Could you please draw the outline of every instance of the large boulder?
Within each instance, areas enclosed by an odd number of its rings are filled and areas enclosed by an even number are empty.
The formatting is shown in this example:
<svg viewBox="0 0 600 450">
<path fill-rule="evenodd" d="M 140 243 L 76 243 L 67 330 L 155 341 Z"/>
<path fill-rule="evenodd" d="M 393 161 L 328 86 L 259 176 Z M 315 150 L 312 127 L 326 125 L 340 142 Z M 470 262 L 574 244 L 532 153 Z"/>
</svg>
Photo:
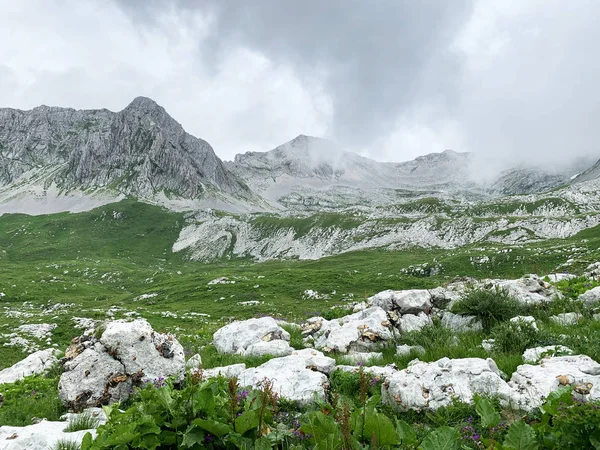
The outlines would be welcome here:
<svg viewBox="0 0 600 450">
<path fill-rule="evenodd" d="M 450 405 L 455 399 L 467 403 L 471 403 L 475 394 L 498 397 L 503 403 L 508 403 L 512 395 L 511 391 L 507 383 L 502 379 L 502 374 L 492 359 L 471 358 L 457 359 L 443 358 L 437 361 L 429 363 L 418 361 L 413 362 L 405 369 L 388 376 L 382 388 L 383 400 L 397 410 L 436 410 L 441 407 Z"/>
<path fill-rule="evenodd" d="M 116 321 L 108 323 L 100 338 L 85 336 L 74 339 L 72 345 L 68 348 L 62 361 L 65 371 L 61 376 L 58 387 L 61 400 L 69 409 L 78 410 L 92 406 L 97 406 L 127 399 L 133 386 L 157 380 L 160 382 L 171 375 L 177 379 L 182 379 L 185 372 L 185 360 L 183 348 L 173 336 L 156 333 L 145 320 L 139 319 L 132 322 Z"/>
<path fill-rule="evenodd" d="M 279 326 L 275 319 L 268 317 L 250 319 L 243 321 L 235 321 L 221 328 L 214 333 L 213 338 L 213 344 L 219 353 L 247 355 L 268 355 L 281 356 L 288 355 L 294 350 L 289 346 L 290 334 Z"/>
<path fill-rule="evenodd" d="M 485 288 L 497 288 L 505 291 L 520 303 L 526 305 L 531 305 L 550 302 L 561 295 L 556 287 L 535 275 L 530 276 L 514 280 L 492 280 L 486 284 Z"/>
<path fill-rule="evenodd" d="M 391 311 L 396 311 L 401 314 L 417 314 L 421 312 L 428 312 L 432 306 L 431 299 L 431 295 L 428 290 L 407 290 L 399 291 L 387 290 L 378 293 L 368 299 L 368 304 L 372 306 L 377 306 L 388 312 Z"/>
<path fill-rule="evenodd" d="M 578 297 L 578 300 L 583 302 L 587 305 L 589 306 L 594 305 L 600 302 L 600 286 L 597 286 L 585 292 Z"/>
<path fill-rule="evenodd" d="M 575 394 L 586 401 L 595 400 L 600 400 L 600 365 L 589 357 L 583 355 L 544 358 L 539 365 L 533 365 L 525 364 L 518 367 L 508 384 L 514 391 L 512 406 L 519 407 L 525 410 L 531 410 L 542 405 L 549 394 L 563 386 L 572 385 Z"/>
<path fill-rule="evenodd" d="M 41 350 L 31 354 L 21 361 L 7 368 L 0 371 L 0 384 L 9 383 L 13 383 L 26 377 L 32 375 L 45 373 L 53 366 L 58 363 L 56 355 L 59 352 L 55 349 L 47 349 L 45 350 Z"/>
<path fill-rule="evenodd" d="M 328 387 L 328 375 L 335 367 L 335 360 L 324 356 L 323 353 L 311 349 L 299 350 L 288 356 L 272 359 L 258 367 L 245 370 L 239 376 L 239 386 L 248 386 L 259 389 L 264 386 L 266 379 L 272 384 L 272 388 L 280 397 L 306 404 L 314 401 L 315 393 L 319 398 L 324 398 Z"/>
<path fill-rule="evenodd" d="M 454 314 L 454 313 L 448 311 L 444 311 L 442 318 L 441 323 L 443 327 L 457 332 L 472 331 L 478 331 L 483 329 L 482 322 L 475 316 Z"/>
<path fill-rule="evenodd" d="M 425 327 L 433 324 L 431 319 L 425 312 L 421 312 L 417 315 L 413 314 L 406 314 L 401 316 L 398 321 L 398 327 L 403 333 L 407 333 L 415 331 L 419 331 Z"/>
<path fill-rule="evenodd" d="M 313 344 L 315 348 L 325 351 L 335 351 L 340 353 L 359 352 L 368 352 L 377 348 L 381 343 L 388 341 L 394 337 L 394 331 L 388 319 L 386 312 L 380 307 L 371 307 L 339 319 L 327 320 L 320 318 L 312 318 L 304 325 L 303 333 Z"/>
</svg>

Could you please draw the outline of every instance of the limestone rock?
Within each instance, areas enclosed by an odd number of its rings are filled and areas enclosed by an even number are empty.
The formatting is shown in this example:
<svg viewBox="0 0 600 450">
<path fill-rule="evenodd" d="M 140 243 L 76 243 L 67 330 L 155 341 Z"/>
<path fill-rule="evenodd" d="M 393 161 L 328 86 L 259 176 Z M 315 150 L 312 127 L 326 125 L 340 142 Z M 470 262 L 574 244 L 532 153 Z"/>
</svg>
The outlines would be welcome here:
<svg viewBox="0 0 600 450">
<path fill-rule="evenodd" d="M 420 312 L 427 312 L 432 306 L 431 299 L 431 295 L 428 290 L 405 290 L 401 291 L 385 290 L 369 298 L 368 303 L 373 306 L 377 306 L 387 311 L 395 310 L 403 314 L 417 314 Z"/>
<path fill-rule="evenodd" d="M 587 305 L 593 305 L 599 302 L 600 302 L 600 286 L 597 286 L 585 292 L 578 297 L 578 300 L 583 302 Z"/>
<path fill-rule="evenodd" d="M 345 356 L 345 360 L 346 360 L 352 363 L 362 363 L 367 362 L 373 360 L 380 360 L 383 358 L 383 354 L 380 352 L 357 352 L 355 353 L 350 353 Z"/>
<path fill-rule="evenodd" d="M 197 369 L 202 367 L 202 362 L 201 355 L 197 354 L 195 354 L 187 360 L 186 365 L 186 369 L 188 370 L 192 370 Z"/>
<path fill-rule="evenodd" d="M 407 333 L 415 331 L 419 331 L 423 328 L 427 326 L 431 326 L 432 322 L 431 318 L 423 312 L 421 312 L 417 315 L 409 314 L 402 315 L 398 322 L 398 327 L 403 333 Z"/>
<path fill-rule="evenodd" d="M 28 376 L 36 374 L 42 374 L 46 372 L 54 365 L 58 363 L 56 355 L 59 352 L 55 349 L 44 349 L 31 354 L 21 361 L 7 368 L 0 371 L 0 384 L 9 383 L 13 383 Z"/>
<path fill-rule="evenodd" d="M 526 324 L 531 327 L 537 331 L 539 331 L 535 318 L 532 316 L 516 316 L 512 318 L 511 317 L 510 322 Z"/>
<path fill-rule="evenodd" d="M 183 348 L 173 336 L 156 333 L 145 320 L 140 319 L 130 322 L 121 320 L 109 322 L 99 339 L 86 336 L 74 340 L 62 362 L 65 370 L 59 381 L 59 395 L 64 404 L 75 411 L 90 406 L 97 406 L 127 399 L 132 386 L 156 379 L 162 379 L 172 376 L 181 379 L 185 371 L 185 360 Z"/>
<path fill-rule="evenodd" d="M 363 371 L 371 376 L 376 377 L 380 379 L 384 379 L 399 371 L 394 364 L 389 364 L 385 366 L 363 366 L 362 369 Z M 358 373 L 362 368 L 357 366 L 343 365 L 336 366 L 336 370 L 347 372 Z"/>
<path fill-rule="evenodd" d="M 396 346 L 396 355 L 402 357 L 408 356 L 411 354 L 423 355 L 426 351 L 425 348 L 419 345 L 412 346 L 405 344 L 401 345 Z"/>
<path fill-rule="evenodd" d="M 272 359 L 258 367 L 247 369 L 239 375 L 239 385 L 260 388 L 267 379 L 272 383 L 273 390 L 281 397 L 306 404 L 313 401 L 315 394 L 319 397 L 324 398 L 328 387 L 328 379 L 326 374 L 318 371 L 319 367 L 325 368 L 335 367 L 335 360 L 325 357 L 322 353 L 312 350 L 295 352 L 289 356 Z M 325 359 L 331 360 L 324 365 Z"/>
<path fill-rule="evenodd" d="M 214 333 L 213 338 L 213 344 L 219 353 L 238 354 L 245 355 L 249 348 L 256 344 L 263 343 L 256 347 L 254 354 L 273 354 L 278 355 L 289 351 L 291 348 L 287 345 L 273 341 L 281 340 L 289 342 L 290 338 L 289 333 L 279 326 L 275 319 L 268 317 L 250 319 L 243 321 L 235 321 L 221 328 Z"/>
<path fill-rule="evenodd" d="M 507 383 L 502 379 L 501 374 L 493 360 L 476 358 L 453 359 L 443 358 L 437 361 L 429 363 L 417 361 L 412 363 L 405 369 L 393 374 L 387 378 L 382 388 L 383 400 L 397 410 L 435 410 L 443 406 L 448 406 L 456 399 L 468 403 L 472 403 L 474 394 L 497 396 L 502 402 L 509 403 L 512 393 Z"/>
<path fill-rule="evenodd" d="M 462 315 L 455 314 L 448 311 L 444 311 L 442 318 L 442 326 L 451 330 L 456 331 L 472 331 L 482 330 L 483 328 L 481 321 L 474 316 Z"/>
<path fill-rule="evenodd" d="M 532 365 L 526 364 L 519 366 L 511 378 L 509 384 L 515 392 L 513 406 L 517 406 L 529 411 L 542 405 L 549 394 L 564 385 L 580 386 L 590 384 L 587 394 L 578 394 L 587 401 L 600 400 L 600 365 L 586 355 L 577 355 L 575 356 L 566 356 L 544 358 L 539 365 Z"/>
<path fill-rule="evenodd" d="M 394 333 L 385 311 L 379 307 L 371 307 L 350 315 L 328 321 L 320 318 L 317 322 L 312 322 L 313 326 L 318 325 L 317 331 L 313 334 L 315 348 L 327 351 L 336 351 L 342 353 L 371 351 L 376 349 L 380 344 L 393 338 Z"/>
<path fill-rule="evenodd" d="M 212 378 L 216 377 L 221 376 L 225 378 L 231 378 L 238 377 L 246 369 L 246 365 L 242 363 L 206 369 L 201 369 L 199 368 L 191 370 L 191 373 L 199 375 L 204 379 Z"/>
<path fill-rule="evenodd" d="M 569 348 L 561 345 L 553 345 L 549 346 L 531 348 L 524 351 L 523 358 L 524 363 L 529 364 L 536 364 L 542 360 L 542 358 L 555 356 L 556 355 L 572 355 L 573 351 Z"/>
<path fill-rule="evenodd" d="M 496 287 L 506 291 L 520 303 L 526 305 L 530 305 L 550 302 L 555 298 L 560 296 L 559 291 L 552 285 L 544 281 L 535 275 L 514 280 L 491 280 L 491 287 Z"/>
<path fill-rule="evenodd" d="M 550 317 L 550 320 L 557 324 L 565 326 L 577 324 L 576 323 L 582 318 L 581 314 L 573 312 L 563 313 L 555 315 Z"/>
</svg>

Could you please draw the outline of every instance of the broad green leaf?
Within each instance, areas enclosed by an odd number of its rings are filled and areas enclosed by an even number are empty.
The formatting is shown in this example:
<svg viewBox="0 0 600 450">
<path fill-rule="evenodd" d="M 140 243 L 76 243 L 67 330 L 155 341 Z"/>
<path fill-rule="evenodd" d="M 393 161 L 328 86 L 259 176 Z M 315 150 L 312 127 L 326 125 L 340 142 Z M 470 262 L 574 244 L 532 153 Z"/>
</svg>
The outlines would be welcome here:
<svg viewBox="0 0 600 450">
<path fill-rule="evenodd" d="M 396 420 L 396 429 L 397 433 L 403 444 L 416 444 L 417 442 L 416 434 L 412 427 L 406 422 L 402 420 Z"/>
<path fill-rule="evenodd" d="M 192 421 L 192 424 L 218 437 L 224 436 L 233 431 L 229 425 L 212 420 L 208 419 L 196 419 Z"/>
<path fill-rule="evenodd" d="M 514 423 L 510 426 L 503 444 L 505 448 L 517 450 L 537 450 L 539 446 L 537 441 L 535 432 L 532 427 L 525 423 L 525 422 L 521 420 Z"/>
<path fill-rule="evenodd" d="M 260 419 L 259 410 L 250 410 L 243 412 L 240 416 L 235 419 L 235 431 L 243 435 L 247 431 L 258 427 Z"/>
<path fill-rule="evenodd" d="M 191 425 L 188 430 L 184 433 L 183 438 L 181 445 L 188 448 L 192 447 L 197 444 L 202 444 L 206 435 L 206 432 L 200 428 L 193 425 Z"/>
<path fill-rule="evenodd" d="M 358 420 L 354 420 L 355 424 L 354 436 L 357 437 L 363 437 L 366 442 L 371 442 L 375 439 L 376 446 L 396 445 L 400 443 L 400 440 L 397 432 L 391 420 L 386 416 L 377 412 L 374 408 L 366 408 L 364 420 L 364 435 L 362 436 L 362 414 L 358 414 Z"/>
<path fill-rule="evenodd" d="M 194 393 L 192 400 L 192 406 L 193 412 L 197 415 L 201 411 L 206 412 L 209 416 L 213 414 L 215 409 L 215 403 L 214 394 L 210 386 L 208 386 Z"/>
<path fill-rule="evenodd" d="M 460 447 L 460 433 L 457 429 L 447 426 L 443 426 L 429 433 L 418 448 L 420 450 L 458 450 Z"/>
<path fill-rule="evenodd" d="M 493 403 L 489 399 L 483 398 L 477 398 L 475 402 L 476 402 L 476 411 L 481 419 L 481 423 L 483 427 L 488 428 L 494 427 L 499 424 L 501 420 L 501 416 L 495 409 Z"/>
<path fill-rule="evenodd" d="M 592 445 L 596 450 L 600 450 L 600 429 L 596 429 L 590 436 L 590 442 Z"/>
<path fill-rule="evenodd" d="M 547 398 L 544 404 L 540 408 L 541 411 L 550 415 L 556 415 L 561 404 L 571 405 L 573 401 L 572 396 L 572 386 L 564 386 L 557 390 L 550 393 Z"/>
<path fill-rule="evenodd" d="M 255 450 L 271 450 L 272 448 L 271 442 L 267 439 L 263 437 L 257 440 L 256 439 L 254 446 Z"/>
<path fill-rule="evenodd" d="M 91 434 L 92 433 L 87 432 L 84 436 L 82 440 L 81 447 L 82 450 L 87 450 L 91 448 L 92 446 L 93 438 Z"/>
</svg>

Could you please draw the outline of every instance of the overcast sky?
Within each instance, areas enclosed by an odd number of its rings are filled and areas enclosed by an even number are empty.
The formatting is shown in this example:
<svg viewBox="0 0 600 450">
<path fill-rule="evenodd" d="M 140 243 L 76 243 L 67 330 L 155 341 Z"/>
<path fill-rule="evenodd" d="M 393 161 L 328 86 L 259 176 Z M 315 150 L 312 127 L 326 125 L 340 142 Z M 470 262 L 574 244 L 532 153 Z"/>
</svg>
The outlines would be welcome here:
<svg viewBox="0 0 600 450">
<path fill-rule="evenodd" d="M 121 110 L 137 95 L 149 96 L 159 103 L 192 134 L 207 140 L 222 159 L 231 159 L 235 153 L 269 150 L 301 133 L 330 138 L 345 148 L 379 160 L 402 161 L 424 154 L 449 149 L 475 152 L 490 158 L 562 161 L 579 154 L 600 153 L 600 61 L 598 57 L 600 2 L 596 0 L 451 0 L 325 0 L 202 0 L 190 1 L 126 0 L 0 0 L 0 106 L 29 109 L 40 104 Z"/>
</svg>

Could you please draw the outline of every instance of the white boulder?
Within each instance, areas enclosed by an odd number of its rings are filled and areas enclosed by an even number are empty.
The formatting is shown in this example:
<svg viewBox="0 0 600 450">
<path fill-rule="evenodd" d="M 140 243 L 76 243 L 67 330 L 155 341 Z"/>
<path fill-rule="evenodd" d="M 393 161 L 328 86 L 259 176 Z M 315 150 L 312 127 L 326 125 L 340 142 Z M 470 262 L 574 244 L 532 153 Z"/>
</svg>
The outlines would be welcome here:
<svg viewBox="0 0 600 450">
<path fill-rule="evenodd" d="M 221 376 L 225 378 L 231 378 L 238 377 L 246 369 L 246 365 L 243 363 L 219 367 L 207 369 L 202 369 L 201 371 L 203 378 L 212 378 L 216 377 Z"/>
<path fill-rule="evenodd" d="M 65 371 L 60 378 L 58 388 L 60 397 L 64 404 L 75 411 L 86 407 L 106 404 L 127 399 L 133 385 L 139 385 L 144 382 L 173 376 L 178 379 L 182 379 L 185 372 L 185 360 L 183 348 L 173 336 L 156 333 L 145 320 L 139 319 L 132 322 L 120 321 L 109 322 L 99 339 L 86 336 L 74 339 L 72 345 L 67 349 L 63 363 Z"/>
<path fill-rule="evenodd" d="M 563 313 L 555 315 L 550 317 L 550 320 L 556 324 L 565 326 L 574 325 L 582 318 L 581 314 L 574 312 L 570 312 L 568 313 Z"/>
<path fill-rule="evenodd" d="M 426 351 L 425 348 L 419 345 L 412 346 L 405 344 L 401 345 L 396 346 L 396 355 L 402 357 L 410 356 L 411 354 L 424 355 Z"/>
<path fill-rule="evenodd" d="M 600 400 L 600 365 L 586 355 L 577 355 L 575 356 L 562 356 L 543 359 L 539 365 L 532 365 L 526 364 L 519 366 L 508 383 L 515 392 L 513 405 L 526 410 L 530 410 L 541 406 L 549 394 L 562 386 L 573 385 L 574 393 L 587 401 Z"/>
<path fill-rule="evenodd" d="M 380 379 L 384 379 L 399 371 L 394 364 L 389 364 L 385 366 L 363 366 L 362 369 L 364 373 L 368 374 L 373 377 L 376 377 Z M 343 365 L 338 365 L 335 369 L 345 372 L 359 373 L 362 368 L 357 366 Z"/>
<path fill-rule="evenodd" d="M 535 275 L 514 280 L 491 280 L 492 288 L 498 288 L 505 291 L 520 303 L 526 305 L 531 305 L 550 302 L 555 298 L 560 296 L 559 292 L 554 286 Z"/>
<path fill-rule="evenodd" d="M 354 363 L 362 363 L 370 361 L 380 360 L 383 358 L 383 354 L 380 352 L 359 352 L 355 353 L 351 353 L 346 355 L 344 359 L 349 362 Z"/>
<path fill-rule="evenodd" d="M 248 386 L 260 389 L 267 380 L 272 383 L 272 388 L 280 397 L 306 404 L 314 400 L 315 395 L 324 399 L 328 385 L 328 376 L 319 370 L 319 368 L 331 371 L 335 365 L 335 360 L 326 357 L 320 352 L 313 350 L 295 352 L 289 356 L 272 359 L 258 367 L 247 369 L 239 375 L 239 386 Z"/>
<path fill-rule="evenodd" d="M 368 299 L 368 303 L 373 306 L 377 306 L 387 311 L 397 311 L 403 314 L 416 314 L 429 311 L 432 305 L 431 300 L 431 295 L 428 290 L 406 290 L 400 291 L 386 290 L 374 295 Z"/>
<path fill-rule="evenodd" d="M 407 333 L 415 331 L 419 331 L 425 327 L 433 324 L 431 319 L 425 312 L 421 312 L 417 315 L 409 314 L 402 315 L 398 322 L 398 327 L 403 333 Z"/>
<path fill-rule="evenodd" d="M 454 313 L 447 311 L 446 310 L 443 314 L 441 323 L 443 327 L 447 328 L 451 330 L 460 332 L 467 331 L 475 331 L 482 330 L 483 328 L 481 321 L 474 316 L 454 314 Z"/>
<path fill-rule="evenodd" d="M 262 342 L 266 343 L 257 347 L 254 354 L 272 354 L 276 355 L 281 354 L 285 344 L 274 342 L 280 340 L 289 342 L 290 338 L 289 333 L 279 326 L 279 324 L 271 317 L 249 319 L 244 321 L 235 321 L 221 328 L 214 333 L 213 338 L 213 344 L 219 353 L 245 355 L 249 348 L 254 345 Z M 288 344 L 285 352 L 292 350 Z"/>
<path fill-rule="evenodd" d="M 550 346 L 538 347 L 526 349 L 523 355 L 523 362 L 527 364 L 536 364 L 542 360 L 543 358 L 561 355 L 572 355 L 573 351 L 569 348 L 561 345 L 552 345 Z"/>
<path fill-rule="evenodd" d="M 60 441 L 72 442 L 78 446 L 81 442 L 86 433 L 90 432 L 94 438 L 96 434 L 95 430 L 84 430 L 73 432 L 65 432 L 64 430 L 69 422 L 57 421 L 49 421 L 43 420 L 37 424 L 22 427 L 6 426 L 0 426 L 0 449 L 5 450 L 37 450 L 54 449 Z"/>
<path fill-rule="evenodd" d="M 388 341 L 395 336 L 385 311 L 379 307 L 371 307 L 341 318 L 327 321 L 321 318 L 309 323 L 305 329 L 305 335 L 313 331 L 314 347 L 326 351 L 334 351 L 342 353 L 373 351 L 383 342 Z"/>
<path fill-rule="evenodd" d="M 593 305 L 599 302 L 600 302 L 600 286 L 597 286 L 585 292 L 578 297 L 578 300 L 583 302 L 587 305 Z"/>
<path fill-rule="evenodd" d="M 532 316 L 516 316 L 512 318 L 511 317 L 510 321 L 518 324 L 525 324 L 537 331 L 539 331 L 535 318 Z"/>
<path fill-rule="evenodd" d="M 31 354 L 21 361 L 7 368 L 0 371 L 0 384 L 9 383 L 13 383 L 26 377 L 32 375 L 45 373 L 54 365 L 58 363 L 56 356 L 58 352 L 56 349 L 47 349 L 45 350 L 41 350 Z"/>
<path fill-rule="evenodd" d="M 466 403 L 471 403 L 475 394 L 498 397 L 502 401 L 507 402 L 511 397 L 511 391 L 494 361 L 490 359 L 471 358 L 457 359 L 443 358 L 437 361 L 429 363 L 418 361 L 413 362 L 405 369 L 397 372 L 388 377 L 382 388 L 383 400 L 397 410 L 435 410 L 441 407 L 450 405 L 456 399 Z"/>
</svg>

